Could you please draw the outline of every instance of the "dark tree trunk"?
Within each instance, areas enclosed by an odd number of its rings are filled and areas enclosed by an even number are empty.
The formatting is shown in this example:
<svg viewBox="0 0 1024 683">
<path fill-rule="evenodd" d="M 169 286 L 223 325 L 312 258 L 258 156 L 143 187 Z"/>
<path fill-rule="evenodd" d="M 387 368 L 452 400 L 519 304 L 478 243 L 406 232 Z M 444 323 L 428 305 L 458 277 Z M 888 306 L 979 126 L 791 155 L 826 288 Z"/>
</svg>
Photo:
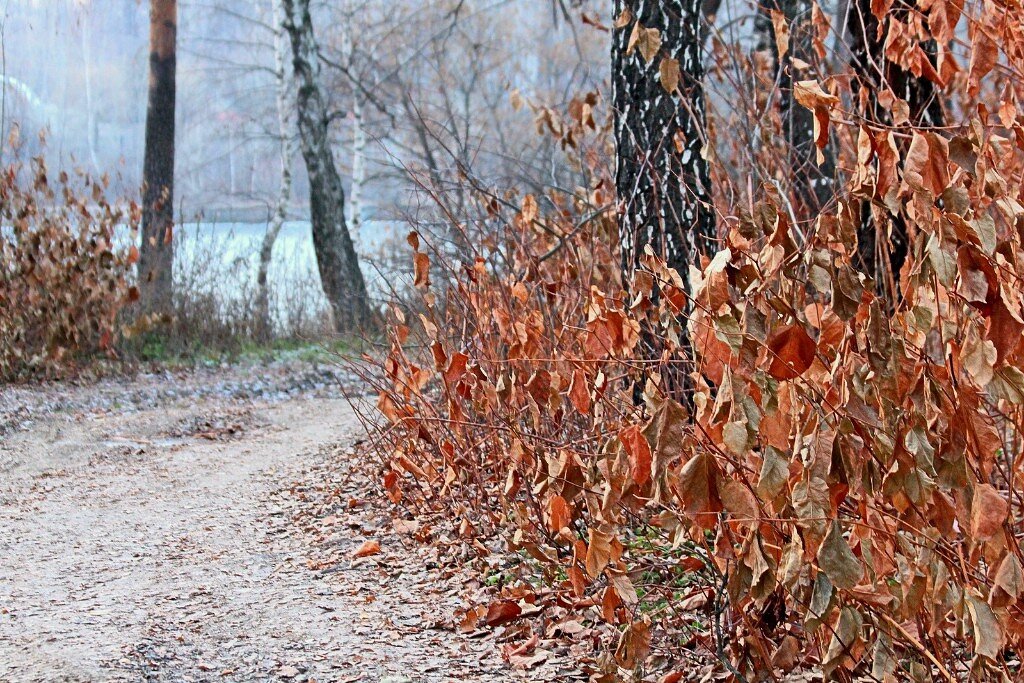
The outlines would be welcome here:
<svg viewBox="0 0 1024 683">
<path fill-rule="evenodd" d="M 688 289 L 690 264 L 700 266 L 699 255 L 716 251 L 715 217 L 711 200 L 710 171 L 702 152 L 705 142 L 705 113 L 702 17 L 702 0 L 614 0 L 617 29 L 613 33 L 611 54 L 616 160 L 616 185 L 624 285 L 631 288 L 633 272 L 639 267 L 646 245 L 678 272 Z M 660 365 L 666 347 L 652 320 L 643 326 L 641 357 L 660 366 L 661 389 L 668 395 L 692 404 L 693 383 L 689 374 L 693 353 L 688 334 L 681 335 L 677 364 Z M 631 34 L 656 29 L 657 39 L 630 48 Z M 647 371 L 634 386 L 634 398 L 639 402 Z M 671 75 L 678 71 L 678 86 L 672 93 L 665 87 L 674 85 Z M 660 293 L 656 287 L 652 293 L 656 305 Z"/>
<path fill-rule="evenodd" d="M 151 29 L 150 77 L 146 126 L 143 178 L 143 206 L 142 239 L 139 263 L 139 283 L 143 310 L 148 313 L 170 314 L 173 297 L 173 210 L 174 188 L 177 0 L 152 0 L 150 13 Z"/>
<path fill-rule="evenodd" d="M 615 17 L 629 9 L 633 21 L 615 30 L 612 42 L 612 76 L 616 147 L 616 187 L 619 200 L 619 223 L 625 275 L 629 278 L 648 244 L 685 278 L 697 254 L 715 250 L 715 217 L 711 203 L 709 167 L 701 152 L 704 142 L 704 103 L 701 22 L 701 0 L 615 0 Z M 637 21 L 646 29 L 658 29 L 661 41 L 660 52 L 649 63 L 638 47 L 627 55 L 629 38 Z M 676 60 L 680 69 L 678 93 L 668 93 L 659 75 L 663 59 Z"/>
<path fill-rule="evenodd" d="M 758 29 L 761 36 L 761 49 L 770 49 L 774 59 L 779 90 L 779 111 L 788 152 L 788 164 L 794 197 L 798 204 L 806 208 L 807 215 L 813 216 L 831 200 L 834 194 L 835 152 L 831 144 L 822 150 L 823 162 L 818 164 L 814 132 L 814 115 L 810 110 L 796 103 L 793 96 L 794 60 L 799 60 L 811 65 L 819 62 L 813 46 L 815 28 L 812 21 L 812 2 L 808 0 L 770 0 L 758 17 Z M 780 58 L 777 39 L 770 13 L 774 9 L 785 17 L 789 30 L 788 52 Z"/>
<path fill-rule="evenodd" d="M 290 37 L 297 88 L 298 125 L 301 149 L 309 177 L 311 216 L 313 239 L 323 290 L 332 308 L 335 330 L 340 334 L 348 334 L 366 328 L 373 320 L 365 283 L 345 218 L 345 194 L 330 146 L 327 109 L 320 86 L 320 69 L 318 48 L 315 39 L 308 0 L 284 0 L 285 18 L 284 26 Z"/>
<path fill-rule="evenodd" d="M 908 103 L 910 124 L 916 127 L 943 126 L 944 117 L 937 87 L 927 77 L 915 75 L 885 57 L 885 41 L 890 20 L 904 21 L 913 9 L 903 0 L 896 1 L 881 24 L 871 11 L 871 0 L 850 0 L 847 28 L 851 46 L 851 66 L 856 75 L 855 96 L 863 103 L 862 114 L 867 122 L 885 126 L 892 125 L 891 115 L 878 103 L 878 95 L 887 89 Z M 908 254 L 909 238 L 905 218 L 899 213 L 892 216 L 887 237 L 883 228 L 873 221 L 870 205 L 866 201 L 862 206 L 861 220 L 858 230 L 857 267 L 875 279 L 881 292 L 888 277 L 898 286 L 899 274 Z M 921 45 L 934 68 L 936 48 L 934 41 L 929 41 Z M 891 294 L 896 295 L 895 286 Z"/>
</svg>

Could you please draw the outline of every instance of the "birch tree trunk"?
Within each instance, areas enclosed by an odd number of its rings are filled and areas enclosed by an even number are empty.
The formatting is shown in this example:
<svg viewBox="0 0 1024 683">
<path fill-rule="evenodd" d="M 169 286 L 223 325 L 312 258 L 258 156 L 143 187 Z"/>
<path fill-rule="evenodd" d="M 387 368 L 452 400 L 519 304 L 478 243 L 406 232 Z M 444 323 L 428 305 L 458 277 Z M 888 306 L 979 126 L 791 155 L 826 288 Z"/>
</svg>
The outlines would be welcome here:
<svg viewBox="0 0 1024 683">
<path fill-rule="evenodd" d="M 702 58 L 702 0 L 614 0 L 615 22 L 611 52 L 619 232 L 622 249 L 623 281 L 628 289 L 647 245 L 679 273 L 688 289 L 690 264 L 700 265 L 699 255 L 716 250 L 715 218 L 710 194 L 711 184 L 708 164 L 702 153 L 705 121 L 704 70 Z M 681 334 L 677 351 L 686 364 L 663 363 L 666 347 L 653 321 L 644 324 L 640 354 L 659 368 L 662 392 L 691 404 L 694 384 L 690 375 L 693 353 L 688 334 Z M 634 386 L 634 398 L 639 402 L 648 373 L 646 369 Z M 656 305 L 659 295 L 657 286 L 651 293 Z"/>
<path fill-rule="evenodd" d="M 300 144 L 310 182 L 310 204 L 313 239 L 323 290 L 332 308 L 335 330 L 340 334 L 350 334 L 372 324 L 372 314 L 365 283 L 345 218 L 345 197 L 341 180 L 330 147 L 327 108 L 320 85 L 320 67 L 318 50 L 314 35 L 310 11 L 309 0 L 283 0 L 285 15 L 284 27 L 291 40 L 294 71 L 297 85 L 297 107 Z"/>
<path fill-rule="evenodd" d="M 288 38 L 285 33 L 283 0 L 272 0 L 273 12 L 276 92 L 276 103 L 280 141 L 281 173 L 279 192 L 270 223 L 262 241 L 257 279 L 257 312 L 258 336 L 265 340 L 271 337 L 273 323 L 269 308 L 269 292 L 268 277 L 274 245 L 286 219 L 293 183 L 292 166 L 295 150 L 293 113 L 295 106 L 293 83 L 288 66 Z"/>
<path fill-rule="evenodd" d="M 142 238 L 139 263 L 139 285 L 143 310 L 148 313 L 170 314 L 173 300 L 173 217 L 175 140 L 177 0 L 151 0 L 150 23 L 151 32 L 150 77 L 144 153 Z"/>
<path fill-rule="evenodd" d="M 361 241 L 363 188 L 366 180 L 366 162 L 365 153 L 367 138 L 362 97 L 355 87 L 352 94 L 353 134 L 352 143 L 352 172 L 349 201 L 349 223 L 355 244 L 359 245 Z M 344 24 L 342 34 L 342 53 L 345 66 L 349 73 L 354 73 L 354 55 L 355 47 L 352 29 L 355 18 L 355 8 L 350 0 L 344 3 Z"/>
<path fill-rule="evenodd" d="M 81 39 L 84 68 L 84 84 L 86 100 L 87 140 L 91 162 L 94 170 L 97 174 L 102 173 L 96 152 L 97 142 L 97 124 L 92 93 L 92 60 L 91 37 L 91 22 L 90 13 L 92 9 L 84 6 L 80 17 L 81 23 Z"/>
<path fill-rule="evenodd" d="M 617 27 L 612 39 L 612 77 L 616 156 L 616 186 L 620 204 L 619 224 L 626 278 L 634 271 L 647 244 L 685 278 L 698 253 L 714 251 L 715 219 L 710 199 L 710 177 L 708 165 L 701 153 L 704 142 L 705 104 L 703 86 L 704 69 L 701 51 L 701 0 L 614 0 Z M 671 94 L 662 83 L 661 71 L 678 72 L 678 87 Z M 641 31 L 644 37 L 630 49 L 630 38 L 634 31 Z"/>
<path fill-rule="evenodd" d="M 350 221 L 353 237 L 356 244 L 361 244 L 362 234 L 362 202 L 363 190 L 366 180 L 366 157 L 365 152 L 367 139 L 362 102 L 357 93 L 353 98 L 353 149 L 350 206 Z"/>
</svg>

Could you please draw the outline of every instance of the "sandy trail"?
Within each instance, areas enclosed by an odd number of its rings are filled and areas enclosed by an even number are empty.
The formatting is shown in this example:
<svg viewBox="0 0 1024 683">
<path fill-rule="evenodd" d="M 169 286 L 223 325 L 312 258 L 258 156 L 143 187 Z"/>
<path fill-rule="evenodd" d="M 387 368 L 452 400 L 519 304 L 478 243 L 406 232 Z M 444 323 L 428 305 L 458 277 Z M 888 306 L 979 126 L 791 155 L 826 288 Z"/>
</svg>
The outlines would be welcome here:
<svg viewBox="0 0 1024 683">
<path fill-rule="evenodd" d="M 0 438 L 0 681 L 250 681 L 254 680 L 377 681 L 508 680 L 490 645 L 426 627 L 424 615 L 449 612 L 453 606 L 412 579 L 419 568 L 402 569 L 399 555 L 385 572 L 375 563 L 356 564 L 333 574 L 310 571 L 302 534 L 293 532 L 276 493 L 309 475 L 324 457 L 337 457 L 338 446 L 357 437 L 359 428 L 349 404 L 339 399 L 290 397 L 272 403 L 188 397 L 139 410 L 95 409 L 58 411 Z M 365 526 L 371 530 L 388 522 L 371 506 L 365 511 Z M 358 547 L 366 529 L 347 531 L 339 543 Z"/>
</svg>

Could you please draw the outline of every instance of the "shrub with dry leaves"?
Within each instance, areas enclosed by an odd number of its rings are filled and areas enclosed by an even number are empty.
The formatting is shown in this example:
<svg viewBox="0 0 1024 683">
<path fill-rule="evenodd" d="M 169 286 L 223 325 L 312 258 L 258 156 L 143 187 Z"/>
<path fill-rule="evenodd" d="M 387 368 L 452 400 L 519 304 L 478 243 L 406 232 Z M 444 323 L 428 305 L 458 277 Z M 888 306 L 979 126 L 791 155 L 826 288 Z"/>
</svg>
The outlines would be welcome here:
<svg viewBox="0 0 1024 683">
<path fill-rule="evenodd" d="M 107 181 L 59 173 L 55 183 L 41 159 L 34 159 L 26 169 L 16 164 L 3 169 L 0 179 L 0 381 L 55 374 L 81 354 L 111 350 L 117 334 L 117 314 L 137 294 L 130 283 L 132 266 L 138 255 L 132 239 L 140 218 L 137 206 L 112 204 L 105 198 Z"/>
<path fill-rule="evenodd" d="M 999 3 L 985 3 L 968 18 L 970 67 L 961 74 L 954 53 L 941 54 L 945 94 L 964 120 L 954 127 L 927 130 L 898 115 L 885 125 L 858 117 L 842 79 L 802 85 L 801 103 L 814 111 L 821 145 L 837 139 L 841 184 L 830 207 L 797 225 L 791 200 L 773 184 L 725 193 L 726 169 L 716 168 L 722 247 L 683 278 L 651 251 L 628 284 L 620 278 L 614 202 L 598 156 L 577 147 L 593 127 L 582 117 L 538 109 L 538 120 L 570 146 L 590 183 L 572 195 L 521 199 L 478 191 L 483 222 L 505 221 L 501 239 L 469 264 L 449 264 L 415 233 L 409 237 L 424 307 L 414 317 L 394 308 L 390 352 L 382 366 L 378 450 L 386 459 L 384 483 L 392 499 L 439 507 L 454 499 L 471 511 L 462 524 L 467 533 L 495 534 L 551 571 L 534 598 L 616 626 L 618 637 L 591 669 L 601 681 L 645 665 L 704 660 L 735 680 L 777 680 L 793 670 L 814 669 L 835 680 L 1006 680 L 1020 676 L 1024 631 L 1022 444 L 1024 424 L 1024 129 L 1016 102 L 1024 80 L 1024 32 Z M 898 225 L 908 238 L 899 272 L 871 273 L 856 258 L 865 219 L 884 233 Z M 691 374 L 695 391 L 687 397 L 662 387 L 661 377 L 674 365 Z M 891 35 L 893 60 L 917 58 Z M 889 23 L 926 40 L 925 26 Z"/>
</svg>

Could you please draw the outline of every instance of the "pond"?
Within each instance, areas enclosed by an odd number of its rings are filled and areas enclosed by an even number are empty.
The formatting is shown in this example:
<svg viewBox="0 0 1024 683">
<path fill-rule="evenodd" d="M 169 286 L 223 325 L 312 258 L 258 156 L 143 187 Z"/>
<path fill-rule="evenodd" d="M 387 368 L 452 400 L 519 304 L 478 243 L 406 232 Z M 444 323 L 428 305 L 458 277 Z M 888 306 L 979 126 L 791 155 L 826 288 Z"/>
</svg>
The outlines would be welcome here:
<svg viewBox="0 0 1024 683">
<path fill-rule="evenodd" d="M 175 286 L 179 291 L 215 297 L 225 305 L 248 300 L 255 295 L 260 250 L 266 229 L 266 223 L 185 223 L 176 228 L 175 267 Z M 275 243 L 268 278 L 270 286 L 274 316 L 280 323 L 286 308 L 306 307 L 308 312 L 326 308 L 326 302 L 321 287 L 309 221 L 290 221 L 285 223 Z M 376 264 L 378 255 L 389 241 L 397 239 L 404 241 L 405 227 L 394 223 L 373 221 L 364 224 L 357 245 L 365 278 L 372 298 L 384 298 L 390 290 L 390 280 Z"/>
</svg>

